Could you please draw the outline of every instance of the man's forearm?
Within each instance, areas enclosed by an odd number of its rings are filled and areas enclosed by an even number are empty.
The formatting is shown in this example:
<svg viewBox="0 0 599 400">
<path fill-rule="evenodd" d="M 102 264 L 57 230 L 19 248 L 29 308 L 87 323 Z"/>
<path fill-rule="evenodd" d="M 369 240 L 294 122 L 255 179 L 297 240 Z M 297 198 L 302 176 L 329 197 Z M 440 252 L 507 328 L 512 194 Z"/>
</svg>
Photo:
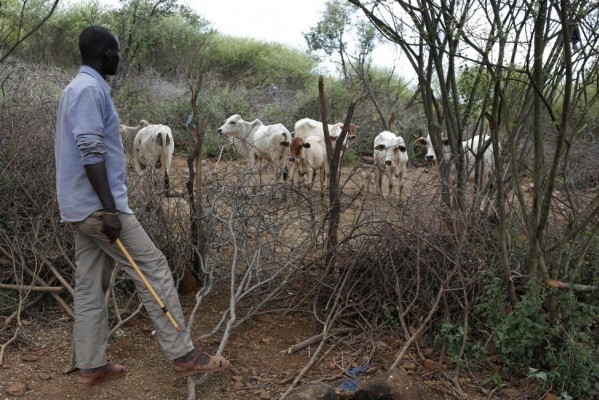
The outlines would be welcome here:
<svg viewBox="0 0 599 400">
<path fill-rule="evenodd" d="M 108 180 L 105 164 L 105 162 L 101 162 L 101 163 L 85 165 L 86 174 L 103 207 L 103 210 L 109 212 L 115 212 L 117 211 L 113 195 L 112 194 Z"/>
</svg>

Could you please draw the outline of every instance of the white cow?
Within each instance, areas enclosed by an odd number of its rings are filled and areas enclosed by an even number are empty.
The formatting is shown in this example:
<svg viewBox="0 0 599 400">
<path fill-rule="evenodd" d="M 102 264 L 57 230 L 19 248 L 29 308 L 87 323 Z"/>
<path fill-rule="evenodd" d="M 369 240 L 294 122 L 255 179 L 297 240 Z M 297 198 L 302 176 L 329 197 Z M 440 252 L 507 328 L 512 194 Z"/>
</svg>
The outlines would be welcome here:
<svg viewBox="0 0 599 400">
<path fill-rule="evenodd" d="M 120 125 L 120 130 L 126 153 L 129 155 L 133 154 L 133 143 L 136 136 L 139 130 L 149 125 L 148 121 L 141 119 L 138 126 L 127 126 L 123 124 Z"/>
<path fill-rule="evenodd" d="M 296 122 L 294 128 L 294 137 L 300 137 L 305 140 L 312 136 L 319 136 L 324 140 L 324 131 L 322 122 L 308 118 L 304 118 Z M 356 133 L 360 126 L 350 123 L 348 134 L 346 135 L 340 155 L 339 166 L 339 175 L 341 172 L 344 152 L 352 143 L 356 141 L 357 137 Z M 329 135 L 331 139 L 333 150 L 335 149 L 337 141 L 341 134 L 343 123 L 336 123 L 334 124 L 328 124 Z M 325 144 L 325 150 L 326 148 L 326 142 Z"/>
<path fill-rule="evenodd" d="M 311 136 L 318 136 L 324 139 L 324 134 L 322 122 L 307 118 L 305 118 L 296 122 L 294 128 L 294 137 L 299 137 L 305 140 Z M 328 124 L 329 135 L 332 141 L 333 149 L 336 145 L 336 141 L 340 135 L 343 127 L 343 123 Z M 359 127 L 352 123 L 350 125 L 349 131 L 344 141 L 344 149 L 353 143 L 357 138 L 356 132 Z"/>
<path fill-rule="evenodd" d="M 403 190 L 408 159 L 407 149 L 402 137 L 388 131 L 382 131 L 374 140 L 374 162 L 376 175 L 377 193 L 382 196 L 383 192 L 382 185 L 383 175 L 387 175 L 390 195 L 393 190 L 393 177 L 397 178 L 399 190 L 399 199 L 401 200 Z"/>
<path fill-rule="evenodd" d="M 303 178 L 307 173 L 308 177 L 308 190 L 312 191 L 315 178 L 318 171 L 322 180 L 321 185 L 321 197 L 323 197 L 325 188 L 327 186 L 329 173 L 329 164 L 327 159 L 326 146 L 323 138 L 313 135 L 304 140 L 302 137 L 294 137 L 291 142 L 289 160 L 291 164 L 290 173 L 292 179 L 297 179 L 299 184 L 303 184 Z"/>
<path fill-rule="evenodd" d="M 462 142 L 462 148 L 465 158 L 467 181 L 474 182 L 476 175 L 476 153 L 492 139 L 487 135 L 482 136 L 478 135 Z M 485 150 L 482 156 L 481 164 L 481 188 L 485 188 L 488 182 L 492 177 L 494 168 L 493 147 L 491 143 Z M 422 137 L 416 140 L 416 145 L 427 146 L 427 160 L 434 162 L 437 158 L 430 140 L 430 134 L 426 138 Z M 452 157 L 448 139 L 443 139 L 443 160 L 450 161 Z M 489 200 L 485 195 L 481 201 L 480 209 L 483 213 L 487 211 Z"/>
<path fill-rule="evenodd" d="M 277 168 L 276 175 L 278 180 L 281 176 L 285 179 L 286 160 L 291 138 L 291 134 L 283 124 L 264 125 L 259 119 L 250 122 L 243 120 L 239 114 L 234 114 L 228 118 L 222 126 L 218 128 L 218 132 L 228 137 L 230 141 L 234 143 L 242 156 L 245 158 L 249 158 L 253 171 L 260 173 L 261 169 L 263 163 L 275 163 Z"/>
<path fill-rule="evenodd" d="M 490 138 L 488 135 L 484 135 L 481 143 L 481 136 L 477 135 L 462 142 L 462 147 L 465 157 L 467 172 L 467 180 L 471 182 L 475 180 L 475 154 L 479 151 L 479 147 L 483 147 Z M 489 145 L 486 149 L 482 157 L 481 187 L 483 187 L 490 178 L 492 174 L 494 166 L 493 155 L 493 146 Z M 431 142 L 429 133 L 426 138 L 422 137 L 416 140 L 416 144 L 427 149 L 426 160 L 433 163 L 437 158 Z M 445 161 L 450 161 L 452 157 L 448 139 L 443 139 L 443 157 Z"/>
<path fill-rule="evenodd" d="M 169 174 L 174 148 L 174 141 L 171 130 L 168 126 L 157 124 L 151 124 L 139 130 L 134 140 L 133 147 L 133 162 L 134 168 L 138 175 L 143 175 L 143 170 L 147 168 L 160 170 L 164 165 L 164 187 L 168 192 L 169 186 Z"/>
</svg>

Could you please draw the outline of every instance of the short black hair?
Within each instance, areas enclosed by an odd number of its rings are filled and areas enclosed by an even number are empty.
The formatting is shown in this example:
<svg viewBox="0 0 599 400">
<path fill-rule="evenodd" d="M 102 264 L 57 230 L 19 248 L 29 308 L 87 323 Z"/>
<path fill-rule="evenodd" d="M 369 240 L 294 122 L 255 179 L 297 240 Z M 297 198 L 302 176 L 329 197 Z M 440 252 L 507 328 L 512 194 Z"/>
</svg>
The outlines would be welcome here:
<svg viewBox="0 0 599 400">
<path fill-rule="evenodd" d="M 79 36 L 79 48 L 83 62 L 102 57 L 107 50 L 118 44 L 118 40 L 115 34 L 105 27 L 95 25 L 91 25 L 82 30 Z"/>
</svg>

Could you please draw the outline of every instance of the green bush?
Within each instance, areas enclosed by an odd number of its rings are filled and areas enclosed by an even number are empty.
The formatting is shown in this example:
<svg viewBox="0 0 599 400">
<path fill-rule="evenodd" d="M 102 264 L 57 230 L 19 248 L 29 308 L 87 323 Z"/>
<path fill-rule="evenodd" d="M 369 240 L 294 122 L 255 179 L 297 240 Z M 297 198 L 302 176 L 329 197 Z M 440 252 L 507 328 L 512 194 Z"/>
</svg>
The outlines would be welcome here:
<svg viewBox="0 0 599 400">
<path fill-rule="evenodd" d="M 580 301 L 572 290 L 556 293 L 556 303 L 561 311 L 558 321 L 549 321 L 548 314 L 542 309 L 550 290 L 541 288 L 534 288 L 532 282 L 526 287 L 517 304 L 512 308 L 507 303 L 502 281 L 497 277 L 487 287 L 483 301 L 475 307 L 480 318 L 494 332 L 493 344 L 506 368 L 521 373 L 529 373 L 533 377 L 540 379 L 544 390 L 552 388 L 566 396 L 577 398 L 591 398 L 599 389 L 599 357 L 590 332 L 598 324 L 599 307 Z"/>
</svg>

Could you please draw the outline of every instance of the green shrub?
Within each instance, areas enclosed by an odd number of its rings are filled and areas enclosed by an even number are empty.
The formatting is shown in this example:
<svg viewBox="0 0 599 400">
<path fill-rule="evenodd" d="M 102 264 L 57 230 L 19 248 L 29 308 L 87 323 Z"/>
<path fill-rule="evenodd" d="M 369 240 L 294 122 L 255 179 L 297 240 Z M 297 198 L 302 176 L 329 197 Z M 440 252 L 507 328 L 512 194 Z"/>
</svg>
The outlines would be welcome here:
<svg viewBox="0 0 599 400">
<path fill-rule="evenodd" d="M 590 332 L 598 324 L 599 307 L 595 304 L 588 304 L 579 300 L 574 291 L 566 291 L 555 294 L 560 313 L 558 321 L 550 321 L 543 307 L 549 293 L 548 289 L 533 288 L 533 282 L 528 285 L 516 305 L 512 309 L 507 303 L 502 281 L 497 277 L 487 287 L 483 301 L 476 306 L 478 314 L 494 333 L 493 343 L 506 368 L 522 373 L 532 372 L 531 376 L 541 380 L 543 390 L 553 388 L 564 395 L 576 398 L 591 398 L 599 389 L 599 355 Z"/>
</svg>

